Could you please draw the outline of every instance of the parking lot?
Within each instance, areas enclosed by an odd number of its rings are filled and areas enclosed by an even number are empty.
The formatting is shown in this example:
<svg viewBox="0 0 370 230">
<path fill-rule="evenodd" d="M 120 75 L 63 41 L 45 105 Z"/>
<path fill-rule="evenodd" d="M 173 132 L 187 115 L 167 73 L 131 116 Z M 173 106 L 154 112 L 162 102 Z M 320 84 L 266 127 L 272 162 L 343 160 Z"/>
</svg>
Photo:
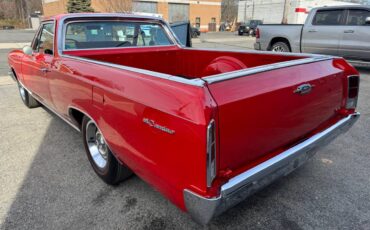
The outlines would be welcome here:
<svg viewBox="0 0 370 230">
<path fill-rule="evenodd" d="M 320 151 L 306 164 L 293 173 L 262 190 L 214 220 L 206 228 L 194 223 L 187 214 L 180 211 L 158 192 L 139 178 L 135 176 L 115 187 L 104 184 L 93 171 L 87 159 L 79 133 L 45 108 L 28 109 L 23 104 L 18 94 L 17 85 L 6 74 L 8 69 L 6 58 L 10 46 L 15 46 L 31 41 L 33 33 L 29 31 L 0 31 L 0 43 L 10 43 L 14 45 L 0 46 L 0 107 L 1 111 L 0 124 L 0 229 L 197 229 L 201 228 L 218 229 L 370 229 L 370 69 L 359 69 L 362 78 L 358 110 L 362 113 L 360 120 L 348 132 Z M 252 49 L 254 38 L 240 37 L 230 33 L 210 33 L 193 40 L 194 47 L 218 48 L 242 50 Z"/>
</svg>

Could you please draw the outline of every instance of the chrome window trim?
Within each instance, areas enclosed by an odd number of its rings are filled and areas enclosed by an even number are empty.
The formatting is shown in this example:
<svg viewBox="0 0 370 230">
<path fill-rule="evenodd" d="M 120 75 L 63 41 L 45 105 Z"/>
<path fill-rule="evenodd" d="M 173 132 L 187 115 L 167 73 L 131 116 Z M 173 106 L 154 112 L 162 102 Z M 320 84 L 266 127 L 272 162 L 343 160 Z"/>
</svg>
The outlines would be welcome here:
<svg viewBox="0 0 370 230">
<path fill-rule="evenodd" d="M 152 20 L 150 21 L 140 20 L 124 20 L 124 17 L 122 17 L 122 20 L 93 20 L 73 20 L 69 21 L 64 24 L 63 23 L 62 38 L 63 36 L 62 43 L 62 52 L 66 51 L 79 50 L 97 50 L 116 49 L 137 48 L 160 47 L 167 46 L 176 46 L 177 42 L 173 40 L 173 39 L 169 34 L 165 27 L 167 26 L 159 21 Z M 136 23 L 147 23 L 156 24 L 161 26 L 165 32 L 166 36 L 171 44 L 163 45 L 144 46 L 140 46 L 120 47 L 116 47 L 96 48 L 74 49 L 65 49 L 65 45 L 67 26 L 70 24 L 78 22 L 78 23 L 83 22 L 106 22 L 115 22 L 122 21 Z"/>
</svg>

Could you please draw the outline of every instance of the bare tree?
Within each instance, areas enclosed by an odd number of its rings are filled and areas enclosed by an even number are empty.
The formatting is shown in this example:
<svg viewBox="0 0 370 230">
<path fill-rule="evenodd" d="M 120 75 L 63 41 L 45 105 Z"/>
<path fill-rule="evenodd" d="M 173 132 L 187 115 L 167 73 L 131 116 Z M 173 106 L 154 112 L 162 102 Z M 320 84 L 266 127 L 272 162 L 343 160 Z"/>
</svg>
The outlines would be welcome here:
<svg viewBox="0 0 370 230">
<path fill-rule="evenodd" d="M 238 7 L 238 0 L 224 0 L 222 1 L 221 10 L 221 21 L 226 22 L 233 24 L 235 21 L 237 17 Z"/>
</svg>

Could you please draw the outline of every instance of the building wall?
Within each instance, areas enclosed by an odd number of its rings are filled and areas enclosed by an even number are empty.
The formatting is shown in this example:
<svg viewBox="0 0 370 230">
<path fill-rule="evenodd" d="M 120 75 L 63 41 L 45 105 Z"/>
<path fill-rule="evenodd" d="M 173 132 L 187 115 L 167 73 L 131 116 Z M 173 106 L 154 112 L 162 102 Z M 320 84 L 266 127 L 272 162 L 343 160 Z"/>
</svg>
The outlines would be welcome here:
<svg viewBox="0 0 370 230">
<path fill-rule="evenodd" d="M 196 18 L 200 16 L 200 27 L 201 31 L 208 31 L 208 24 L 212 22 L 212 18 L 215 18 L 216 22 L 216 29 L 219 26 L 221 17 L 221 0 L 202 0 L 198 1 L 194 0 L 138 0 L 136 1 L 149 2 L 156 2 L 158 12 L 165 20 L 169 20 L 169 4 L 173 3 L 182 4 L 189 4 L 189 13 L 188 18 L 193 26 L 196 24 Z M 96 12 L 126 12 L 131 11 L 132 5 L 132 0 L 110 0 L 110 4 L 107 4 L 105 0 L 92 0 L 92 6 Z M 68 12 L 66 7 L 68 0 L 43 0 L 43 4 L 44 16 L 48 17 L 54 15 Z"/>
<path fill-rule="evenodd" d="M 286 23 L 293 24 L 302 24 L 304 23 L 308 13 L 312 8 L 324 6 L 345 5 L 352 4 L 347 2 L 330 0 L 302 0 L 298 1 L 294 0 L 245 0 L 247 1 L 239 1 L 238 10 L 238 22 L 243 22 L 247 20 L 254 19 L 263 20 L 264 23 L 278 23 L 278 24 L 283 22 L 284 8 L 284 2 L 286 1 Z"/>
<path fill-rule="evenodd" d="M 67 1 L 69 0 L 43 0 L 43 8 L 44 16 L 47 17 L 52 16 L 58 14 L 67 13 L 67 7 L 66 9 Z"/>
</svg>

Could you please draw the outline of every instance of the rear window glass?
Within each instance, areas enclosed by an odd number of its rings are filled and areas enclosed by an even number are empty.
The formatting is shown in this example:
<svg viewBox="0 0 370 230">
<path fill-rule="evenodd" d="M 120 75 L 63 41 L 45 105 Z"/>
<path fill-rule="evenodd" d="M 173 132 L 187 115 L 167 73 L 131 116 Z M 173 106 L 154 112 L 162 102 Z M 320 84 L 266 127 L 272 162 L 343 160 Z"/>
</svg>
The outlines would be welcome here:
<svg viewBox="0 0 370 230">
<path fill-rule="evenodd" d="M 321 11 L 317 11 L 317 12 L 313 20 L 313 25 L 342 25 L 343 23 L 343 18 L 344 14 L 342 13 L 345 11 L 341 10 L 325 10 Z"/>
<path fill-rule="evenodd" d="M 78 49 L 110 48 L 117 47 L 148 46 L 169 45 L 173 44 L 167 35 L 163 27 L 159 24 L 154 23 L 138 22 L 108 21 L 99 22 L 95 21 L 93 22 L 76 22 L 68 23 L 66 29 L 66 33 L 64 46 L 65 50 Z"/>
<path fill-rule="evenodd" d="M 362 25 L 366 25 L 366 18 L 370 17 L 370 12 L 366 10 L 349 10 L 348 18 L 347 21 L 347 25 L 352 25 L 357 26 Z"/>
</svg>

